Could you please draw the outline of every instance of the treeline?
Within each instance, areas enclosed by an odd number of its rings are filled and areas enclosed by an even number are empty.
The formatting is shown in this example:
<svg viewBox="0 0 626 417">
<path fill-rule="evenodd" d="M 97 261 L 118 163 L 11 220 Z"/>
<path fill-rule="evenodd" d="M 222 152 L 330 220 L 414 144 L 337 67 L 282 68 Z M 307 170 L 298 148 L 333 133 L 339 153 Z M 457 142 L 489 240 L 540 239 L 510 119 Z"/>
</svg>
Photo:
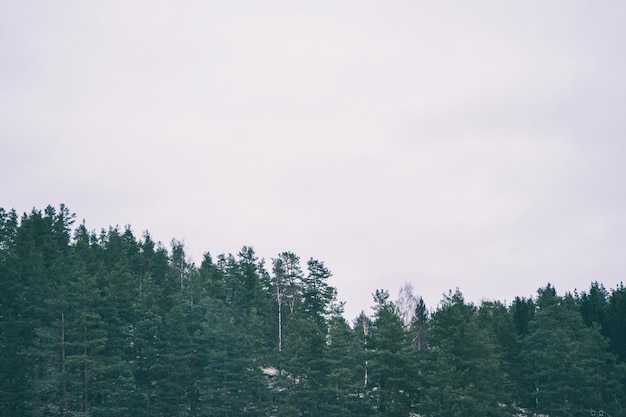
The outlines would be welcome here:
<svg viewBox="0 0 626 417">
<path fill-rule="evenodd" d="M 183 244 L 174 240 L 169 249 L 154 241 L 147 232 L 137 239 L 130 228 L 112 227 L 97 233 L 74 223 L 75 216 L 63 205 L 21 215 L 0 208 L 0 417 L 37 416 L 404 416 L 450 417 L 523 415 L 586 416 L 594 409 L 612 417 L 624 416 L 626 377 L 626 290 L 622 284 L 609 291 L 596 281 L 587 292 L 559 295 L 549 283 L 532 298 L 517 298 L 509 305 L 497 302 L 467 303 L 459 290 L 449 292 L 431 312 L 407 285 L 397 300 L 392 300 L 386 290 L 375 291 L 372 316 L 363 313 L 352 321 L 346 321 L 336 290 L 328 283 L 331 273 L 321 260 L 310 259 L 304 264 L 295 253 L 282 252 L 267 265 L 247 246 L 235 255 L 204 256 L 199 266 L 190 263 Z"/>
</svg>

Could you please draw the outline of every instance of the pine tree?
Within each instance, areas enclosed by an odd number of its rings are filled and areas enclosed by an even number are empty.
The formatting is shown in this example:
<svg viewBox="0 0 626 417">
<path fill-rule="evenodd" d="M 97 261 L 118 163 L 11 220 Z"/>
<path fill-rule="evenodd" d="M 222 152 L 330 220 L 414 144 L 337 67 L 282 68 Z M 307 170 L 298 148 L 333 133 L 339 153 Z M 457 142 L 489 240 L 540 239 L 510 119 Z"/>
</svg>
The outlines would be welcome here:
<svg viewBox="0 0 626 417">
<path fill-rule="evenodd" d="M 2 351 L 0 359 L 0 387 L 0 417 L 19 417 L 25 415 L 24 406 L 28 383 L 26 378 L 24 358 L 20 353 L 23 340 L 22 336 L 23 326 L 21 322 L 20 312 L 24 290 L 19 275 L 19 259 L 16 252 L 15 242 L 18 226 L 18 217 L 15 210 L 7 211 L 0 207 L 0 286 L 2 290 L 0 294 L 0 344 Z"/>
<path fill-rule="evenodd" d="M 327 415 L 332 392 L 327 377 L 330 371 L 326 353 L 327 347 L 328 323 L 327 318 L 331 311 L 331 302 L 336 291 L 328 285 L 327 280 L 332 275 L 322 262 L 310 258 L 307 264 L 308 274 L 300 279 L 301 285 L 300 295 L 297 299 L 286 330 L 285 346 L 281 354 L 281 361 L 288 376 L 282 381 L 289 392 L 281 414 L 287 415 L 294 413 L 303 415 L 320 416 Z"/>
<path fill-rule="evenodd" d="M 255 360 L 252 353 L 254 341 L 242 329 L 239 325 L 233 310 L 229 306 L 217 301 L 212 301 L 207 307 L 207 320 L 203 325 L 202 336 L 207 355 L 206 368 L 200 386 L 201 395 L 200 415 L 241 416 L 247 415 L 254 416 L 264 415 L 268 406 L 267 387 L 260 364 Z"/>
<path fill-rule="evenodd" d="M 108 364 L 105 358 L 107 339 L 106 327 L 100 315 L 97 311 L 99 292 L 97 288 L 95 278 L 79 268 L 74 271 L 72 280 L 69 286 L 70 302 L 64 330 L 66 366 L 68 376 L 67 381 L 68 385 L 70 409 L 73 412 L 91 413 L 94 406 L 101 406 L 106 400 L 106 392 L 110 387 L 106 377 Z"/>
<path fill-rule="evenodd" d="M 416 302 L 414 312 L 409 326 L 409 330 L 412 336 L 412 343 L 414 348 L 419 351 L 426 350 L 428 345 L 426 338 L 428 325 L 428 315 L 425 303 L 422 297 L 419 297 Z"/>
<path fill-rule="evenodd" d="M 236 257 L 229 255 L 220 255 L 215 265 L 207 254 L 200 269 L 201 280 L 208 289 L 207 296 L 202 302 L 207 319 L 201 322 L 200 340 L 206 357 L 203 380 L 199 384 L 201 402 L 200 411 L 204 415 L 265 415 L 271 407 L 267 382 L 262 370 L 266 367 L 271 346 L 274 336 L 271 317 L 272 305 L 269 290 L 269 277 L 263 266 L 263 261 L 258 259 L 251 247 L 243 247 Z"/>
<path fill-rule="evenodd" d="M 277 310 L 277 318 L 278 350 L 281 351 L 283 347 L 284 329 L 287 323 L 288 316 L 293 313 L 299 294 L 302 276 L 299 257 L 293 253 L 289 252 L 283 252 L 276 259 L 272 259 L 273 265 L 273 269 L 272 286 L 275 293 Z"/>
<path fill-rule="evenodd" d="M 139 272 L 137 279 L 138 294 L 136 302 L 135 322 L 133 326 L 132 349 L 134 357 L 133 364 L 134 379 L 136 384 L 136 393 L 132 408 L 138 413 L 150 416 L 157 415 L 163 412 L 162 408 L 163 404 L 159 396 L 162 391 L 166 390 L 167 377 L 163 375 L 168 368 L 168 359 L 163 357 L 167 352 L 168 327 L 177 331 L 184 322 L 180 315 L 180 305 L 176 313 L 171 313 L 173 308 L 179 303 L 182 296 L 179 283 L 175 278 L 176 274 L 170 270 L 170 257 L 166 249 L 160 244 L 155 244 L 147 233 L 140 245 Z M 164 395 L 169 398 L 169 392 Z M 166 408 L 171 405 L 165 404 Z"/>
<path fill-rule="evenodd" d="M 332 308 L 327 342 L 328 346 L 325 353 L 328 370 L 327 381 L 329 388 L 329 397 L 327 405 L 327 416 L 340 416 L 353 415 L 366 416 L 359 397 L 359 393 L 363 392 L 363 378 L 359 352 L 361 351 L 357 337 L 357 333 L 353 330 L 343 316 L 343 306 L 341 302 Z"/>
<path fill-rule="evenodd" d="M 406 416 L 413 410 L 417 400 L 417 388 L 418 378 L 416 358 L 411 344 L 411 340 L 405 327 L 403 319 L 398 313 L 395 305 L 390 301 L 388 292 L 377 290 L 374 296 L 375 306 L 374 320 L 371 327 L 368 340 L 368 346 L 371 350 L 371 359 L 369 367 L 372 390 L 370 392 L 371 404 L 377 415 L 388 416 Z"/>
<path fill-rule="evenodd" d="M 533 299 L 527 299 L 523 297 L 516 297 L 510 307 L 510 310 L 515 328 L 517 334 L 521 337 L 526 337 L 529 333 L 529 323 L 533 320 L 535 312 L 535 304 Z"/>
<path fill-rule="evenodd" d="M 23 215 L 14 235 L 15 274 L 10 274 L 17 280 L 15 313 L 18 318 L 15 339 L 18 346 L 18 355 L 15 362 L 20 364 L 20 371 L 23 375 L 17 378 L 25 383 L 22 387 L 17 414 L 32 415 L 48 407 L 47 399 L 56 386 L 49 374 L 57 370 L 54 352 L 48 349 L 40 350 L 43 336 L 55 334 L 60 338 L 61 333 L 53 330 L 64 307 L 57 308 L 62 304 L 69 274 L 70 230 L 74 217 L 65 206 L 61 205 L 59 211 L 49 205 L 43 212 L 33 209 L 31 213 Z"/>
<path fill-rule="evenodd" d="M 428 378 L 427 397 L 424 402 L 424 410 L 433 417 L 442 416 L 463 416 L 472 415 L 495 416 L 504 415 L 504 411 L 499 404 L 506 404 L 508 399 L 504 390 L 507 385 L 506 375 L 503 371 L 493 329 L 482 327 L 477 317 L 477 308 L 472 304 L 466 303 L 459 289 L 446 295 L 437 311 L 433 313 L 428 338 L 435 350 L 436 366 Z"/>
<path fill-rule="evenodd" d="M 597 326 L 587 327 L 584 323 L 574 297 L 570 294 L 560 298 L 551 285 L 538 290 L 536 317 L 530 325 L 530 334 L 524 341 L 526 351 L 531 353 L 529 367 L 533 377 L 534 386 L 529 388 L 535 412 L 554 415 L 571 415 L 585 409 L 603 408 L 611 415 L 617 415 L 615 399 L 618 395 L 615 375 L 617 370 L 615 359 L 607 350 L 608 343 L 601 335 Z"/>
<path fill-rule="evenodd" d="M 626 288 L 622 282 L 619 286 L 611 291 L 606 308 L 604 329 L 606 335 L 609 339 L 610 343 L 609 348 L 617 356 L 621 363 L 626 363 Z"/>
<path fill-rule="evenodd" d="M 592 326 L 594 323 L 602 327 L 605 327 L 605 318 L 608 302 L 609 294 L 602 284 L 597 282 L 593 282 L 588 292 L 583 292 L 578 300 L 583 320 L 587 326 Z"/>
<path fill-rule="evenodd" d="M 479 329 L 483 329 L 491 339 L 498 362 L 496 368 L 499 374 L 496 379 L 501 386 L 497 387 L 499 397 L 496 401 L 504 405 L 513 405 L 520 402 L 522 394 L 522 387 L 517 386 L 516 382 L 523 372 L 522 363 L 522 354 L 520 340 L 516 332 L 512 316 L 509 310 L 501 301 L 483 301 L 477 311 L 476 322 Z"/>
</svg>

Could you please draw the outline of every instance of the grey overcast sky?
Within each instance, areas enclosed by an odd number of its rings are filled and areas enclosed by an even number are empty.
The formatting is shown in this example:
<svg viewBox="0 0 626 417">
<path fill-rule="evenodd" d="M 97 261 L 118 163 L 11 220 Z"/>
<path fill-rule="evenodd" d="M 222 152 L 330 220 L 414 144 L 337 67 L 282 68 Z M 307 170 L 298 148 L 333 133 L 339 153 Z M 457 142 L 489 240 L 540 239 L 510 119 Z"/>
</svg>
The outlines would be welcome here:
<svg viewBox="0 0 626 417">
<path fill-rule="evenodd" d="M 138 237 L 145 229 L 168 247 L 172 237 L 184 241 L 191 257 L 199 265 L 203 253 L 236 253 L 247 244 L 268 262 L 284 250 L 326 262 L 350 320 L 373 304 L 371 294 L 378 288 L 388 289 L 394 298 L 406 281 L 435 309 L 445 291 L 459 287 L 468 301 L 511 300 L 516 296 L 532 296 L 550 281 L 558 291 L 586 290 L 595 279 L 611 289 L 624 279 L 626 263 L 626 1 L 324 1 L 0 1 L 0 206 L 20 213 L 64 202 L 91 229 L 130 224 Z"/>
</svg>

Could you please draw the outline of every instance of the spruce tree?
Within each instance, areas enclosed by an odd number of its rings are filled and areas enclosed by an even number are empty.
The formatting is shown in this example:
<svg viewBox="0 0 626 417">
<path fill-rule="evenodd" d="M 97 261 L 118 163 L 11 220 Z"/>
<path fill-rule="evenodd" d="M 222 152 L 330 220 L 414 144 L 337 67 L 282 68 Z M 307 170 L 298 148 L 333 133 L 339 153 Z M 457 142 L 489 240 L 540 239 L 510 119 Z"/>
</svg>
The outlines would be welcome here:
<svg viewBox="0 0 626 417">
<path fill-rule="evenodd" d="M 374 319 L 369 333 L 368 342 L 371 357 L 368 368 L 371 387 L 369 394 L 370 404 L 375 411 L 375 415 L 388 416 L 406 416 L 414 409 L 417 402 L 417 392 L 418 376 L 416 359 L 409 335 L 394 303 L 389 300 L 389 295 L 387 291 L 377 290 L 374 296 L 375 307 Z"/>
<path fill-rule="evenodd" d="M 329 397 L 327 405 L 328 416 L 339 416 L 354 415 L 365 416 L 360 402 L 359 393 L 363 392 L 363 377 L 361 372 L 362 368 L 359 355 L 360 349 L 357 334 L 350 326 L 343 316 L 343 308 L 341 303 L 333 307 L 329 324 L 329 329 L 327 342 L 328 346 L 325 353 L 328 370 L 327 381 L 329 388 Z"/>
<path fill-rule="evenodd" d="M 610 342 L 609 347 L 612 353 L 616 354 L 621 363 L 626 363 L 626 288 L 622 282 L 619 286 L 611 291 L 606 308 L 604 331 Z"/>
<path fill-rule="evenodd" d="M 16 253 L 15 240 L 18 228 L 18 217 L 15 210 L 7 211 L 0 207 L 0 286 L 2 290 L 0 294 L 0 343 L 2 350 L 0 357 L 0 386 L 0 417 L 25 416 L 25 404 L 28 382 L 26 376 L 24 358 L 20 351 L 23 345 L 22 331 L 24 330 L 20 311 L 27 299 L 23 299 L 24 290 L 19 273 L 19 258 Z"/>
<path fill-rule="evenodd" d="M 478 415 L 489 416 L 505 415 L 505 411 L 499 404 L 506 404 L 508 399 L 505 390 L 507 383 L 493 328 L 482 326 L 477 317 L 477 309 L 472 303 L 466 303 L 461 292 L 457 288 L 455 292 L 449 292 L 443 299 L 439 308 L 432 315 L 428 339 L 434 349 L 436 365 L 428 377 L 427 397 L 424 402 L 424 411 L 433 417 Z"/>
<path fill-rule="evenodd" d="M 331 274 L 323 263 L 314 259 L 310 259 L 307 264 L 308 274 L 300 278 L 300 292 L 294 300 L 293 312 L 285 330 L 286 334 L 284 348 L 280 355 L 280 359 L 287 376 L 282 381 L 288 392 L 282 411 L 284 415 L 294 413 L 302 415 L 321 416 L 327 415 L 332 393 L 327 377 L 330 371 L 326 353 L 327 347 L 328 323 L 328 316 L 331 311 L 330 305 L 334 295 L 334 288 L 328 285 L 327 281 Z"/>
<path fill-rule="evenodd" d="M 70 272 L 70 227 L 75 217 L 61 204 L 59 211 L 49 205 L 43 212 L 35 209 L 29 214 L 24 214 L 14 236 L 15 274 L 10 274 L 18 282 L 15 294 L 17 303 L 15 313 L 18 318 L 17 325 L 16 342 L 19 346 L 16 362 L 20 364 L 19 372 L 23 375 L 17 379 L 25 382 L 19 403 L 17 414 L 32 415 L 49 407 L 47 400 L 51 391 L 60 386 L 50 376 L 49 369 L 58 370 L 56 359 L 48 349 L 45 354 L 38 349 L 42 346 L 42 336 L 55 334 L 60 339 L 61 333 L 53 330 L 63 311 L 63 300 L 67 298 L 66 290 Z"/>
<path fill-rule="evenodd" d="M 533 386 L 528 387 L 530 400 L 527 405 L 535 412 L 554 415 L 575 415 L 583 410 L 603 408 L 611 415 L 618 415 L 619 405 L 615 400 L 620 397 L 616 376 L 617 372 L 615 357 L 608 352 L 608 343 L 599 331 L 597 326 L 587 327 L 584 323 L 575 299 L 570 293 L 560 298 L 552 285 L 538 290 L 536 318 L 530 323 L 530 334 L 524 341 L 525 350 L 530 353 L 528 369 L 533 378 Z"/>
<path fill-rule="evenodd" d="M 579 304 L 584 323 L 588 326 L 592 326 L 594 323 L 604 328 L 606 324 L 605 320 L 608 303 L 609 294 L 602 284 L 593 281 L 588 292 L 583 292 L 577 300 Z"/>
</svg>

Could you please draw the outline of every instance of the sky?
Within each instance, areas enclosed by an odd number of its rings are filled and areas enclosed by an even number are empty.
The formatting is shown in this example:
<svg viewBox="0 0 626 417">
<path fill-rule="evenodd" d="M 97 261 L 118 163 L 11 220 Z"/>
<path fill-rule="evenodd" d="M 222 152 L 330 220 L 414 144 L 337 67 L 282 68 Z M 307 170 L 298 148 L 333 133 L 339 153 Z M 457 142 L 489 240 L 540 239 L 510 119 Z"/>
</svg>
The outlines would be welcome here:
<svg viewBox="0 0 626 417">
<path fill-rule="evenodd" d="M 394 299 L 405 282 L 434 310 L 446 292 L 459 288 L 467 301 L 497 300 L 510 303 L 516 296 L 531 297 L 549 282 L 561 293 L 587 290 L 593 280 L 613 289 L 625 278 L 626 241 L 626 3 L 619 1 L 592 2 L 573 0 L 507 2 L 497 1 L 191 1 L 0 1 L 0 207 L 25 212 L 63 203 L 92 229 L 130 225 L 138 238 L 145 230 L 168 247 L 172 238 L 183 241 L 191 260 L 199 264 L 204 254 L 236 253 L 246 244 L 268 263 L 284 250 L 323 261 L 334 274 L 329 283 L 337 288 L 349 319 L 372 306 L 372 292 L 386 288 Z"/>
</svg>

